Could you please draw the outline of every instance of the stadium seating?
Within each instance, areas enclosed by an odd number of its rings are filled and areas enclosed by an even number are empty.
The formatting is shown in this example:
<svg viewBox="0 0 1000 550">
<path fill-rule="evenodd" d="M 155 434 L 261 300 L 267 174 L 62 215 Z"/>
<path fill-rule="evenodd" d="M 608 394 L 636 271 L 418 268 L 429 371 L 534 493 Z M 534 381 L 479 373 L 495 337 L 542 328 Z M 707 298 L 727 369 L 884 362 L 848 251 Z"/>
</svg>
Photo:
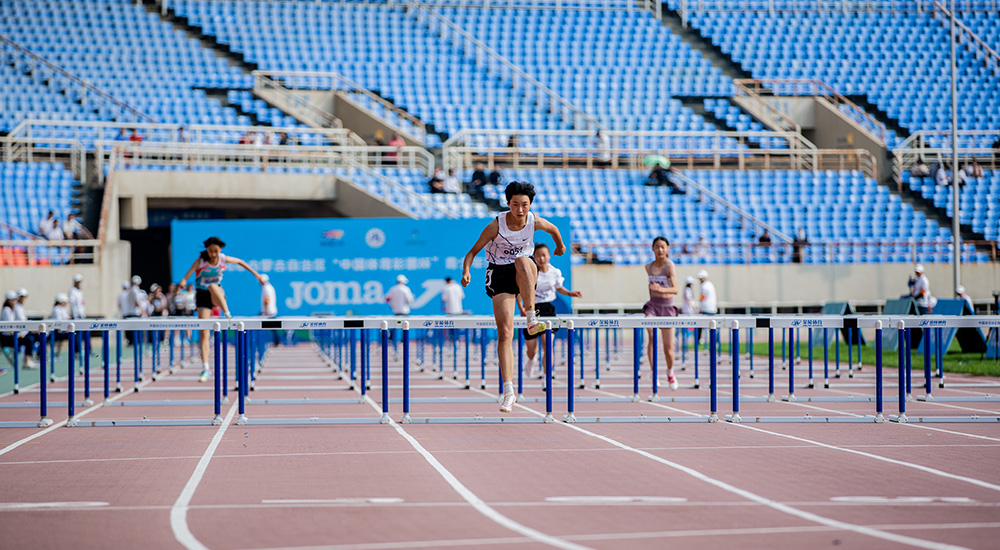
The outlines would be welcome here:
<svg viewBox="0 0 1000 550">
<path fill-rule="evenodd" d="M 463 128 L 566 129 L 568 124 L 525 99 L 496 79 L 487 75 L 457 48 L 445 43 L 423 28 L 400 7 L 343 3 L 200 1 L 180 0 L 174 4 L 176 12 L 248 60 L 272 71 L 298 71 L 337 72 L 386 97 L 441 132 L 452 134 Z"/>
<path fill-rule="evenodd" d="M 612 130 L 663 131 L 711 131 L 717 128 L 682 105 L 678 97 L 733 96 L 732 81 L 650 14 L 642 10 L 613 10 L 599 11 L 582 9 L 492 10 L 473 8 L 442 8 L 441 13 L 458 25 L 483 40 L 500 53 Z"/>
<path fill-rule="evenodd" d="M 960 223 L 970 225 L 975 232 L 981 233 L 989 240 L 997 240 L 1000 236 L 1000 171 L 985 170 L 983 178 L 968 178 L 965 185 L 960 187 L 959 201 L 960 207 Z M 912 190 L 917 192 L 926 199 L 932 200 L 936 207 L 946 209 L 949 216 L 953 216 L 953 208 L 951 198 L 952 190 L 950 186 L 937 186 L 931 177 L 911 177 L 909 173 L 904 173 L 902 177 Z"/>
<path fill-rule="evenodd" d="M 74 187 L 78 185 L 68 170 L 59 162 L 0 162 L 0 222 L 25 232 L 37 235 L 39 222 L 47 215 L 48 211 L 53 211 L 56 218 L 63 222 L 69 213 L 79 214 L 79 210 L 72 206 Z M 60 263 L 67 259 L 66 252 L 37 246 L 34 253 L 47 262 Z M 18 265 L 28 260 L 23 253 L 14 254 L 13 249 L 0 250 L 0 263 Z M 7 230 L 0 230 L 0 239 L 26 240 L 24 236 L 16 233 L 12 235 Z"/>
<path fill-rule="evenodd" d="M 909 131 L 950 129 L 950 101 L 948 29 L 926 13 L 810 11 L 767 13 L 767 2 L 743 3 L 757 6 L 758 10 L 692 11 L 690 23 L 756 78 L 822 79 L 843 95 L 862 95 Z M 959 128 L 988 130 L 1000 127 L 1000 77 L 989 70 L 965 47 L 958 47 L 959 88 L 962 92 L 959 113 Z M 1000 14 L 980 11 L 972 21 L 974 27 L 993 35 L 1000 26 Z M 669 0 L 671 9 L 679 9 L 680 0 Z M 984 137 L 982 146 L 990 145 Z"/>
<path fill-rule="evenodd" d="M 252 79 L 186 35 L 141 6 L 127 0 L 82 0 L 71 2 L 56 0 L 12 0 L 0 4 L 0 33 L 148 115 L 158 122 L 189 124 L 249 124 L 248 120 L 241 120 L 233 108 L 224 106 L 216 99 L 207 96 L 205 88 L 251 88 Z M 60 113 L 66 101 L 49 93 L 38 96 L 40 108 L 30 110 L 36 114 Z M 96 110 L 99 120 L 114 120 L 115 113 L 97 99 L 92 99 L 87 109 Z"/>
<path fill-rule="evenodd" d="M 688 170 L 683 174 L 713 191 L 723 195 L 740 208 L 788 235 L 794 235 L 798 228 L 804 228 L 812 246 L 806 248 L 803 260 L 808 263 L 908 262 L 913 260 L 931 262 L 948 260 L 946 247 L 919 243 L 949 241 L 952 232 L 931 220 L 857 171 L 714 171 Z M 747 256 L 747 245 L 756 241 L 753 228 L 740 228 L 738 220 L 707 200 L 699 202 L 696 192 L 673 196 L 667 188 L 642 186 L 646 173 L 637 171 L 572 169 L 568 170 L 507 170 L 504 179 L 532 181 L 538 191 L 537 203 L 532 209 L 542 216 L 570 216 L 574 240 L 600 259 L 631 265 L 651 261 L 648 244 L 655 235 L 665 235 L 682 249 L 675 249 L 679 262 L 710 263 L 743 263 Z M 787 262 L 792 258 L 775 247 L 769 251 L 752 251 L 752 262 Z M 986 261 L 985 256 L 969 248 L 964 251 L 968 261 Z M 487 197 L 502 199 L 501 190 L 486 186 Z M 708 250 L 697 250 L 703 238 Z"/>
</svg>

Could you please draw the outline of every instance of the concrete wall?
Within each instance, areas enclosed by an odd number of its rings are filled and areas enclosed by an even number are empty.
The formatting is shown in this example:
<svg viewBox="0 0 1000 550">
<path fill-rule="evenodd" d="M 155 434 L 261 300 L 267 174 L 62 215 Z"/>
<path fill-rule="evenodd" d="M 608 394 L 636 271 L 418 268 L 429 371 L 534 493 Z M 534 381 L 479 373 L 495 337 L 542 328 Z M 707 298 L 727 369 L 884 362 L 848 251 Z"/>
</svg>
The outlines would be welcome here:
<svg viewBox="0 0 1000 550">
<path fill-rule="evenodd" d="M 704 268 L 715 285 L 720 302 L 769 304 L 773 302 L 784 302 L 793 306 L 795 302 L 820 303 L 831 301 L 850 301 L 869 302 L 897 298 L 908 291 L 907 280 L 914 266 L 907 263 L 885 264 L 837 264 L 705 265 L 677 265 L 677 272 L 681 286 L 686 276 L 692 276 Z M 647 280 L 642 266 L 621 266 L 596 264 L 573 267 L 573 290 L 583 291 L 584 297 L 574 301 L 581 304 L 629 304 L 638 307 L 648 299 Z M 992 300 L 992 292 L 1000 289 L 1000 263 L 962 265 L 962 283 L 973 300 Z M 952 269 L 950 264 L 924 264 L 933 296 L 953 298 Z"/>
<path fill-rule="evenodd" d="M 374 145 L 374 136 L 377 131 L 382 131 L 388 141 L 398 130 L 386 124 L 384 120 L 374 116 L 367 110 L 351 99 L 350 95 L 340 91 L 334 97 L 334 108 L 331 112 L 341 120 L 345 128 L 349 128 L 369 143 Z M 399 132 L 409 146 L 423 146 L 423 143 L 407 133 Z"/>
<path fill-rule="evenodd" d="M 117 297 L 121 289 L 121 282 L 130 279 L 130 243 L 123 241 L 106 243 L 102 250 L 102 258 L 100 264 L 83 264 L 60 266 L 32 267 L 0 267 L 0 292 L 24 287 L 30 292 L 26 304 L 29 317 L 48 317 L 54 304 L 54 294 L 67 292 L 72 285 L 73 276 L 78 273 L 84 276 L 83 287 L 88 316 L 101 317 L 110 317 L 117 316 Z"/>
<path fill-rule="evenodd" d="M 176 207 L 195 201 L 215 201 L 215 206 L 225 208 L 225 201 L 238 201 L 247 207 L 255 202 L 265 204 L 270 201 L 335 201 L 337 197 L 337 177 L 330 175 L 211 172 L 170 172 L 131 170 L 115 173 L 114 190 L 120 210 L 121 228 L 130 229 L 146 229 L 148 220 L 148 210 L 151 201 L 156 205 L 157 201 Z"/>
</svg>

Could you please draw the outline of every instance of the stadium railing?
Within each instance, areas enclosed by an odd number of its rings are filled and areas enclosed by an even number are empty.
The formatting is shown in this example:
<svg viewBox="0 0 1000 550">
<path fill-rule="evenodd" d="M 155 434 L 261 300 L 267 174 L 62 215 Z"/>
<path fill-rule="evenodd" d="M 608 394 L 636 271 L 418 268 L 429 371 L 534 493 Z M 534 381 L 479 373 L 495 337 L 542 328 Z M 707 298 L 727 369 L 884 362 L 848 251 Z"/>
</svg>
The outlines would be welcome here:
<svg viewBox="0 0 1000 550">
<path fill-rule="evenodd" d="M 68 162 L 73 177 L 78 181 L 84 181 L 86 174 L 86 150 L 83 144 L 78 140 L 66 138 L 32 138 L 0 137 L 0 161 L 9 162 Z"/>
<path fill-rule="evenodd" d="M 937 162 L 950 164 L 953 159 L 953 150 L 951 146 L 951 132 L 947 130 L 922 130 L 912 134 L 893 150 L 893 176 L 899 190 L 903 187 L 902 174 L 913 169 L 919 159 L 930 165 Z M 984 170 L 1000 170 L 1000 150 L 982 144 L 994 142 L 1000 135 L 1000 130 L 960 130 L 956 132 L 957 142 L 957 150 L 960 164 L 974 160 L 981 164 Z"/>
<path fill-rule="evenodd" d="M 832 264 L 841 259 L 838 263 L 893 262 L 920 264 L 928 256 L 950 261 L 953 242 L 949 240 L 902 241 L 880 240 L 876 242 L 870 241 L 843 241 L 811 242 L 801 245 L 786 242 L 758 243 L 712 243 L 710 255 L 705 244 L 696 242 L 671 242 L 671 257 L 676 263 L 684 265 L 701 264 L 707 262 L 712 258 L 730 258 L 730 263 L 745 264 L 762 264 L 793 263 L 795 256 L 795 248 L 801 248 L 801 263 L 816 264 Z M 574 244 L 574 250 L 588 261 L 597 258 L 592 249 L 605 248 L 627 250 L 648 249 L 649 242 L 604 242 L 585 245 Z M 983 240 L 962 240 L 962 245 L 969 248 L 963 254 L 964 262 L 970 261 L 969 255 L 974 249 L 987 250 L 989 262 L 997 262 L 1000 257 L 997 241 Z M 778 235 L 773 230 L 767 229 L 773 236 Z"/>
<path fill-rule="evenodd" d="M 957 38 L 959 42 L 963 42 L 967 41 L 966 46 L 973 51 L 976 56 L 982 58 L 985 64 L 989 66 L 995 76 L 1000 76 L 1000 55 L 984 41 L 972 30 L 963 23 L 956 14 L 956 26 L 958 30 Z M 934 16 L 937 20 L 939 13 L 941 23 L 946 26 L 950 26 L 951 13 L 946 7 L 936 0 L 933 0 Z M 993 12 L 1000 11 L 1000 2 L 993 2 Z M 957 8 L 956 11 L 960 10 L 962 8 Z"/>
<path fill-rule="evenodd" d="M 330 128 L 343 128 L 342 121 L 330 113 L 313 105 L 303 96 L 296 94 L 277 79 L 287 76 L 283 73 L 265 73 L 261 71 L 252 71 L 254 81 L 253 90 L 254 94 L 260 97 L 270 92 L 278 94 L 284 101 L 287 112 L 301 120 L 305 120 L 311 127 Z"/>
<path fill-rule="evenodd" d="M 853 12 L 912 13 L 932 11 L 936 9 L 934 5 L 937 0 L 674 0 L 670 3 L 678 5 L 678 10 L 685 19 L 689 12 L 722 11 L 752 11 L 773 13 L 778 12 L 834 12 L 849 13 Z M 1000 11 L 1000 0 L 955 0 L 956 11 Z"/>
<path fill-rule="evenodd" d="M 320 90 L 329 90 L 354 104 L 357 108 L 365 110 L 391 128 L 415 142 L 424 144 L 427 134 L 426 125 L 418 118 L 405 110 L 400 108 L 351 79 L 339 73 L 331 72 L 286 71 L 253 71 L 254 81 L 254 92 L 259 95 L 263 91 L 274 91 L 278 93 L 296 109 L 305 111 L 306 115 L 315 117 L 316 123 L 322 126 L 333 127 L 330 119 L 336 120 L 336 128 L 341 126 L 340 119 L 308 102 L 308 98 L 296 93 L 295 89 Z M 391 120 L 374 112 L 352 98 L 353 94 L 363 96 L 384 110 L 409 123 L 405 125 L 398 124 Z"/>
<path fill-rule="evenodd" d="M 434 169 L 434 159 L 425 149 L 418 147 L 352 147 L 258 146 L 248 145 L 172 143 L 144 143 L 137 147 L 114 142 L 99 142 L 100 150 L 109 152 L 108 157 L 98 157 L 97 166 L 107 166 L 109 182 L 115 171 L 168 167 L 183 170 L 230 169 L 263 171 L 281 169 L 308 173 L 340 167 L 359 170 L 379 182 L 380 190 L 392 203 L 412 211 L 419 206 L 440 212 L 444 217 L 453 218 L 459 217 L 451 208 L 437 203 L 376 171 L 373 167 L 385 167 L 418 169 L 429 175 Z M 395 152 L 398 156 L 392 161 L 385 153 Z"/>
<path fill-rule="evenodd" d="M 758 106 L 751 113 L 760 118 L 761 114 L 769 120 L 774 119 L 783 128 L 790 119 L 775 117 L 775 109 L 766 102 L 764 96 L 811 96 L 829 101 L 837 113 L 850 113 L 846 118 L 861 130 L 884 146 L 886 142 L 886 128 L 882 123 L 870 115 L 863 109 L 845 97 L 825 82 L 813 79 L 735 79 L 734 83 L 737 91 L 737 96 L 749 97 L 752 105 Z M 770 109 L 760 105 L 767 104 Z"/>
<path fill-rule="evenodd" d="M 592 116 L 577 107 L 497 52 L 492 48 L 452 22 L 428 5 L 418 0 L 405 0 L 407 13 L 415 18 L 417 22 L 432 32 L 438 34 L 443 41 L 453 43 L 464 50 L 466 55 L 473 58 L 477 66 L 483 68 L 486 72 L 510 84 L 513 88 L 521 92 L 526 99 L 534 101 L 537 106 L 555 115 L 576 129 L 606 131 L 605 127 Z"/>
<path fill-rule="evenodd" d="M 22 65 L 29 69 L 33 74 L 48 73 L 50 86 L 58 86 L 60 82 L 64 83 L 68 89 L 65 95 L 85 106 L 91 98 L 95 98 L 113 108 L 123 120 L 152 123 L 156 120 L 123 101 L 100 89 L 72 74 L 28 49 L 5 37 L 0 34 L 0 45 L 4 53 L 4 62 L 14 65 Z M 71 96 L 75 93 L 76 97 Z"/>
</svg>

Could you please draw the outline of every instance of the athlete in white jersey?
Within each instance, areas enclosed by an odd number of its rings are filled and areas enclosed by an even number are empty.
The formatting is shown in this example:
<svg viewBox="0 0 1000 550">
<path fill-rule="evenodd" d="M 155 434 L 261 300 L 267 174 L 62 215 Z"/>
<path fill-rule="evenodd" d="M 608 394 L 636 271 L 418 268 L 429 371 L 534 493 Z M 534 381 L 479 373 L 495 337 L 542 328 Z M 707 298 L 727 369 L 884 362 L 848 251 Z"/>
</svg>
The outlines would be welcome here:
<svg viewBox="0 0 1000 550">
<path fill-rule="evenodd" d="M 507 185 L 505 193 L 510 211 L 501 214 L 484 229 L 476 243 L 464 258 L 461 284 L 466 287 L 471 281 L 470 268 L 476 255 L 486 247 L 489 264 L 486 274 L 486 292 L 492 299 L 498 334 L 497 354 L 500 371 L 505 391 L 499 408 L 501 412 L 511 412 L 516 396 L 513 389 L 513 368 L 514 360 L 512 344 L 516 297 L 520 294 L 527 316 L 529 334 L 536 334 L 544 331 L 545 325 L 537 319 L 535 308 L 535 288 L 537 277 L 537 268 L 528 256 L 534 251 L 533 234 L 536 229 L 550 233 L 556 245 L 555 255 L 563 255 L 566 249 L 558 229 L 551 223 L 530 213 L 530 209 L 535 193 L 532 184 L 514 181 Z"/>
<path fill-rule="evenodd" d="M 556 317 L 556 311 L 554 303 L 557 294 L 578 298 L 583 296 L 581 292 L 567 289 L 563 286 L 564 278 L 560 270 L 550 264 L 551 255 L 548 246 L 544 243 L 536 243 L 533 257 L 538 270 L 535 294 L 536 309 L 539 317 Z M 537 364 L 535 359 L 538 351 L 538 339 L 541 334 L 531 334 L 525 329 L 527 365 L 529 376 L 535 376 L 535 368 Z M 525 313 L 522 302 L 518 296 L 518 305 L 523 316 Z M 542 369 L 537 376 L 541 378 Z"/>
<path fill-rule="evenodd" d="M 196 306 L 198 317 L 202 319 L 211 318 L 213 306 L 219 307 L 227 318 L 231 316 L 221 283 L 227 263 L 239 265 L 254 275 L 262 286 L 265 282 L 264 278 L 242 260 L 234 257 L 222 255 L 221 250 L 226 244 L 220 239 L 213 236 L 203 242 L 205 249 L 194 262 L 191 267 L 178 284 L 179 288 L 184 289 L 187 285 L 186 281 L 192 274 L 196 273 Z M 209 377 L 208 363 L 209 349 L 209 330 L 200 330 L 200 343 L 203 368 L 200 378 L 202 382 L 207 381 Z"/>
</svg>

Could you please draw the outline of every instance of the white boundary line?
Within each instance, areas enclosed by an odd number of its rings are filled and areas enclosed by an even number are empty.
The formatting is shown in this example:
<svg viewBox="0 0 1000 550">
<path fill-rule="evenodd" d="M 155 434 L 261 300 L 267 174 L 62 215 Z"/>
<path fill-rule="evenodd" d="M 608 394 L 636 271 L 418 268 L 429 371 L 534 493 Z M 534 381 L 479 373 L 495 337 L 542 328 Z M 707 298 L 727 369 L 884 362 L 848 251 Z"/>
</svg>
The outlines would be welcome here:
<svg viewBox="0 0 1000 550">
<path fill-rule="evenodd" d="M 176 540 L 189 550 L 208 550 L 208 548 L 197 539 L 191 531 L 187 522 L 187 512 L 193 495 L 205 472 L 212 457 L 232 419 L 237 409 L 238 403 L 233 403 L 226 417 L 199 461 L 195 469 L 181 493 L 173 505 L 170 512 L 170 524 Z"/>
<path fill-rule="evenodd" d="M 869 527 L 843 522 L 798 509 L 737 487 L 723 481 L 715 479 L 696 470 L 624 444 L 610 438 L 584 429 L 575 424 L 559 423 L 564 426 L 617 447 L 640 455 L 675 469 L 721 489 L 787 514 L 809 521 L 837 529 L 853 532 L 871 537 L 916 547 L 937 550 L 948 550 L 959 549 L 964 547 L 931 541 L 883 531 Z M 521 404 L 516 405 L 536 415 L 543 416 L 543 414 Z M 480 390 L 474 390 L 481 393 L 487 393 Z"/>
<path fill-rule="evenodd" d="M 51 426 L 7 446 L 0 450 L 0 455 L 5 454 L 28 442 L 67 424 L 67 419 L 56 423 Z M 103 407 L 103 401 L 90 407 L 76 415 L 77 419 L 87 414 Z M 109 402 L 118 400 L 133 393 L 132 391 L 124 391 L 108 399 Z M 148 379 L 135 386 L 140 388 L 152 383 L 153 379 Z"/>
<path fill-rule="evenodd" d="M 406 432 L 398 423 L 390 418 L 389 423 L 444 479 L 457 493 L 477 511 L 489 519 L 502 526 L 534 541 L 567 550 L 590 550 L 588 547 L 573 543 L 557 537 L 549 535 L 528 527 L 505 516 L 493 508 L 480 498 L 463 484 L 411 435 Z M 366 394 L 365 399 L 379 413 L 381 409 L 370 396 Z"/>
</svg>

